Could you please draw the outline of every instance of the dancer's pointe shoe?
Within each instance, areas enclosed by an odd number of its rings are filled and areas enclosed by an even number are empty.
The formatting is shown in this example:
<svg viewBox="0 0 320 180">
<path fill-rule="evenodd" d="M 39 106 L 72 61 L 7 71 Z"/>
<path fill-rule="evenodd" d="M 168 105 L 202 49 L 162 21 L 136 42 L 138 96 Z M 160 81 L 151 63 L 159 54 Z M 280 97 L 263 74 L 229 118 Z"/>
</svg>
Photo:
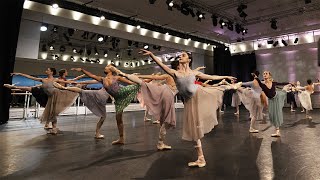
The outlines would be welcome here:
<svg viewBox="0 0 320 180">
<path fill-rule="evenodd" d="M 123 139 L 119 139 L 114 141 L 113 140 L 112 145 L 124 145 L 124 140 Z"/>
<path fill-rule="evenodd" d="M 224 111 L 220 111 L 220 114 L 224 114 Z"/>
<path fill-rule="evenodd" d="M 303 109 L 301 112 L 305 112 Z"/>
<path fill-rule="evenodd" d="M 154 121 L 153 120 L 153 124 L 160 124 L 160 121 L 158 120 Z"/>
<path fill-rule="evenodd" d="M 44 126 L 45 131 L 46 130 L 48 130 L 52 129 L 52 127 L 46 126 Z"/>
<path fill-rule="evenodd" d="M 104 135 L 100 134 L 97 135 L 97 133 L 94 138 L 97 139 L 104 139 Z"/>
<path fill-rule="evenodd" d="M 4 84 L 3 86 L 10 89 L 16 89 L 17 87 L 13 85 L 9 84 Z"/>
<path fill-rule="evenodd" d="M 251 133 L 258 133 L 260 131 L 253 128 L 250 128 L 249 131 Z"/>
<path fill-rule="evenodd" d="M 161 151 L 162 150 L 171 150 L 172 148 L 172 147 L 163 143 L 158 143 L 157 145 L 157 149 Z"/>
<path fill-rule="evenodd" d="M 234 115 L 239 115 L 239 112 L 235 112 L 237 113 L 234 113 Z"/>
<path fill-rule="evenodd" d="M 291 109 L 291 112 L 295 112 L 295 110 L 293 109 Z"/>
<path fill-rule="evenodd" d="M 306 119 L 312 119 L 312 117 L 308 115 L 307 114 Z"/>
<path fill-rule="evenodd" d="M 276 133 L 271 135 L 271 137 L 280 137 L 280 135 L 281 137 L 280 132 L 276 132 Z"/>
<path fill-rule="evenodd" d="M 57 128 L 52 128 L 51 130 L 50 128 L 47 134 L 57 135 L 59 131 L 59 129 Z"/>
<path fill-rule="evenodd" d="M 204 157 L 199 157 L 197 161 L 191 162 L 188 163 L 188 166 L 191 167 L 199 167 L 199 168 L 207 166 L 206 165 L 206 160 L 205 162 Z"/>
<path fill-rule="evenodd" d="M 150 121 L 151 121 L 151 119 L 146 117 L 144 119 L 145 122 Z"/>
</svg>

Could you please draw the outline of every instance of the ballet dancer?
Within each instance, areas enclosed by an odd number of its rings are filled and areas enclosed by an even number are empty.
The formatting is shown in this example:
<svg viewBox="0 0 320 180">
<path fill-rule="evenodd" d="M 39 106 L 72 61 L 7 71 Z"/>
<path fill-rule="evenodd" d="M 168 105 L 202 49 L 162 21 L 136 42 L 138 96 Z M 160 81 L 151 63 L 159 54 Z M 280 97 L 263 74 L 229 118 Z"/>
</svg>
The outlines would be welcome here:
<svg viewBox="0 0 320 180">
<path fill-rule="evenodd" d="M 49 135 L 50 134 L 57 134 L 59 130 L 57 127 L 57 116 L 66 109 L 72 105 L 75 101 L 78 95 L 77 93 L 70 92 L 57 89 L 53 87 L 54 82 L 61 83 L 68 83 L 66 84 L 74 83 L 74 81 L 67 81 L 59 79 L 54 78 L 54 75 L 56 75 L 56 69 L 54 68 L 48 68 L 45 72 L 47 76 L 47 78 L 40 78 L 21 73 L 12 73 L 12 75 L 18 75 L 23 76 L 32 80 L 42 82 L 42 87 L 46 94 L 47 94 L 48 98 L 45 108 L 45 109 L 40 119 L 40 123 L 45 123 L 45 129 L 49 129 Z M 49 123 L 52 123 L 52 129 L 50 129 L 49 128 Z"/>
<path fill-rule="evenodd" d="M 119 139 L 116 140 L 112 142 L 112 145 L 122 145 L 125 143 L 124 132 L 124 128 L 122 114 L 123 116 L 123 111 L 131 102 L 135 97 L 139 91 L 140 87 L 138 84 L 134 84 L 130 81 L 125 78 L 118 76 L 115 71 L 114 72 L 112 67 L 116 67 L 112 64 L 105 66 L 104 73 L 107 75 L 104 77 L 95 75 L 81 68 L 74 68 L 70 69 L 75 71 L 82 72 L 91 78 L 98 81 L 100 83 L 102 83 L 108 94 L 112 96 L 115 100 L 116 118 L 119 135 Z M 128 86 L 120 87 L 119 82 L 123 82 L 129 84 Z"/>
<path fill-rule="evenodd" d="M 198 159 L 194 162 L 187 163 L 189 167 L 204 167 L 206 163 L 202 149 L 201 140 L 200 140 L 205 134 L 210 132 L 214 127 L 214 126 L 218 124 L 217 120 L 216 111 L 218 108 L 219 101 L 222 95 L 222 91 L 212 87 L 208 88 L 197 85 L 194 83 L 197 78 L 208 80 L 234 79 L 233 77 L 227 76 L 221 76 L 209 75 L 196 71 L 191 70 L 189 67 L 192 59 L 191 54 L 183 51 L 179 57 L 179 69 L 175 70 L 170 68 L 161 62 L 152 52 L 145 50 L 141 50 L 140 54 L 141 52 L 144 55 L 150 56 L 160 67 L 174 79 L 178 89 L 179 93 L 184 99 L 184 118 L 182 134 L 182 139 L 196 142 L 196 147 L 198 155 Z"/>
<path fill-rule="evenodd" d="M 166 133 L 169 128 L 175 128 L 176 126 L 175 104 L 174 100 L 177 93 L 177 88 L 173 77 L 167 74 L 157 75 L 132 75 L 126 74 L 115 68 L 114 68 L 117 73 L 127 78 L 131 81 L 140 84 L 141 88 L 141 96 L 139 100 L 140 102 L 146 109 L 150 114 L 160 121 L 159 140 L 158 139 L 157 150 L 164 150 L 171 149 L 172 147 L 164 143 Z M 165 83 L 161 85 L 152 83 L 147 83 L 139 78 L 146 79 L 152 79 L 158 81 L 165 81 Z M 171 68 L 176 69 L 178 68 L 179 62 L 173 61 L 171 64 Z"/>
<path fill-rule="evenodd" d="M 257 76 L 253 73 L 252 74 L 253 76 L 257 81 L 265 94 L 268 98 L 268 105 L 269 117 L 271 124 L 275 127 L 276 131 L 277 132 L 271 135 L 273 137 L 279 137 L 281 136 L 280 131 L 280 126 L 282 125 L 283 121 L 283 110 L 284 102 L 286 98 L 286 88 L 288 88 L 288 85 L 284 86 L 282 90 L 276 90 L 276 86 L 282 84 L 273 81 L 271 73 L 268 71 L 264 71 L 263 73 L 264 83 L 261 82 Z"/>
</svg>

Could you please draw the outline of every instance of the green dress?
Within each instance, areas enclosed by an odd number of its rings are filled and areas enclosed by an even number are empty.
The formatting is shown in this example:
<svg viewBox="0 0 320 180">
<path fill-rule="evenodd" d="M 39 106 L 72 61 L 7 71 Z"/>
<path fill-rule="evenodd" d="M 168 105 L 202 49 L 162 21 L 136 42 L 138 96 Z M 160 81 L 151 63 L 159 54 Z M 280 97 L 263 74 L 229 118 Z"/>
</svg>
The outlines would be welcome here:
<svg viewBox="0 0 320 180">
<path fill-rule="evenodd" d="M 114 78 L 111 85 L 107 86 L 106 86 L 104 82 L 103 85 L 106 90 L 110 95 L 114 97 L 115 101 L 115 105 L 116 113 L 122 113 L 123 111 L 131 102 L 136 96 L 140 88 L 140 85 L 136 84 L 134 85 L 130 85 L 122 87 L 120 87 L 118 81 Z"/>
</svg>

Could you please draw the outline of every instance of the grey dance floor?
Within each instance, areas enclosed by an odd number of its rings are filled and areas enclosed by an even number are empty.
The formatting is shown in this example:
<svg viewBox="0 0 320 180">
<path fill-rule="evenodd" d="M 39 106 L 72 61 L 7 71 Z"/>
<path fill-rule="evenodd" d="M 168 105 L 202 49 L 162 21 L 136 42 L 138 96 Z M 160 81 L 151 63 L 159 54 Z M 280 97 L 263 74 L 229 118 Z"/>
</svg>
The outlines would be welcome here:
<svg viewBox="0 0 320 180">
<path fill-rule="evenodd" d="M 291 113 L 288 109 L 284 109 L 285 122 L 281 129 L 282 133 L 282 138 L 273 138 L 269 135 L 275 131 L 269 123 L 257 122 L 257 128 L 262 131 L 257 134 L 248 134 L 249 123 L 247 110 L 241 109 L 239 118 L 233 115 L 234 110 L 230 108 L 219 119 L 219 125 L 210 133 L 206 135 L 202 142 L 207 164 L 205 168 L 190 168 L 186 166 L 188 162 L 196 159 L 196 153 L 192 143 L 181 140 L 182 116 L 182 110 L 177 110 L 177 128 L 167 132 L 167 143 L 173 146 L 173 150 L 162 152 L 156 150 L 157 136 L 159 127 L 149 122 L 143 123 L 143 111 L 124 113 L 124 118 L 126 134 L 126 146 L 112 146 L 111 142 L 118 137 L 114 113 L 110 113 L 103 127 L 103 134 L 107 137 L 103 140 L 97 140 L 93 138 L 96 120 L 96 116 L 59 116 L 59 123 L 62 133 L 56 136 L 46 135 L 38 121 L 34 119 L 23 121 L 14 120 L 5 125 L 0 126 L 0 179 L 85 179 L 203 179 L 244 179 L 248 180 L 261 179 L 286 179 L 290 180 L 299 179 L 303 180 L 320 179 L 320 115 L 319 110 L 312 110 L 313 121 L 305 120 L 301 112 Z"/>
</svg>

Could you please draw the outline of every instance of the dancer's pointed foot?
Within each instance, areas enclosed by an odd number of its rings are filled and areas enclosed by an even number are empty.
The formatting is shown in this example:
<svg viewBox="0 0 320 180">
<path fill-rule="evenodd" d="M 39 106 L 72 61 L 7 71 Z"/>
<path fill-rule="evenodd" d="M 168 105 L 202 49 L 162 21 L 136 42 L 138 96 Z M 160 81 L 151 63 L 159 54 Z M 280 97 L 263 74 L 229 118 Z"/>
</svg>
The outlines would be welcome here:
<svg viewBox="0 0 320 180">
<path fill-rule="evenodd" d="M 96 134 L 94 138 L 97 139 L 104 139 L 104 135 L 100 134 Z"/>
<path fill-rule="evenodd" d="M 171 150 L 172 148 L 172 147 L 163 143 L 158 143 L 157 145 L 157 149 L 161 151 L 162 150 Z"/>
<path fill-rule="evenodd" d="M 4 84 L 3 86 L 10 89 L 16 89 L 17 87 L 13 85 L 9 84 Z"/>
<path fill-rule="evenodd" d="M 112 142 L 112 145 L 124 145 L 124 139 L 121 138 Z"/>
<path fill-rule="evenodd" d="M 153 124 L 160 124 L 160 121 L 158 120 L 154 121 L 153 120 Z"/>
<path fill-rule="evenodd" d="M 52 128 L 51 130 L 50 128 L 47 134 L 57 135 L 59 131 L 59 129 L 57 128 Z"/>
<path fill-rule="evenodd" d="M 151 121 L 151 119 L 146 117 L 144 119 L 145 122 L 150 121 Z"/>
<path fill-rule="evenodd" d="M 253 128 L 250 128 L 249 131 L 251 133 L 258 133 L 260 131 Z"/>
<path fill-rule="evenodd" d="M 235 112 L 234 115 L 239 115 L 239 112 Z"/>
<path fill-rule="evenodd" d="M 307 114 L 306 119 L 312 119 L 312 117 L 308 115 Z"/>
<path fill-rule="evenodd" d="M 193 162 L 189 162 L 188 165 L 190 167 L 200 167 L 198 168 L 205 167 L 206 166 L 206 162 L 203 156 L 199 157 L 198 156 L 198 160 Z"/>
</svg>

